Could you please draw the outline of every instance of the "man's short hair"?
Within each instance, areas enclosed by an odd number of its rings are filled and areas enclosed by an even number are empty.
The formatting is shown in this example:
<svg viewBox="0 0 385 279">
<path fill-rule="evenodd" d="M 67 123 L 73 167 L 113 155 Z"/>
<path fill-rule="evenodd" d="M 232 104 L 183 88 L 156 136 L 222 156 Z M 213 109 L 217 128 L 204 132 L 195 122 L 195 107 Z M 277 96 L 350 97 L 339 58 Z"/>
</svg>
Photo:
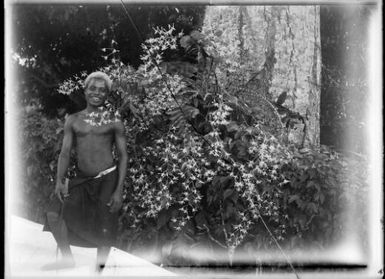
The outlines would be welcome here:
<svg viewBox="0 0 385 279">
<path fill-rule="evenodd" d="M 110 79 L 108 75 L 103 72 L 97 71 L 98 72 L 94 72 L 88 75 L 84 82 L 84 88 L 86 89 L 91 81 L 91 80 L 96 79 L 104 80 L 107 87 L 108 91 L 111 91 L 112 85 L 112 80 Z"/>
</svg>

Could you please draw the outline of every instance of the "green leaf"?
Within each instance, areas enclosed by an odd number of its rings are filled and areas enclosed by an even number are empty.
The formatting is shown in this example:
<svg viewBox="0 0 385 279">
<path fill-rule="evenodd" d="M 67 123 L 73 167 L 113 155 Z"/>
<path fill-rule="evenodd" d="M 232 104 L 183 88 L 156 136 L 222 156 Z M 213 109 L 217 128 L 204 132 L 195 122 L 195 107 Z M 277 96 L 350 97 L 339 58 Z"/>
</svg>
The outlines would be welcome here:
<svg viewBox="0 0 385 279">
<path fill-rule="evenodd" d="M 311 188 L 317 186 L 317 184 L 312 180 L 311 180 L 307 182 L 306 187 Z"/>
<path fill-rule="evenodd" d="M 224 200 L 229 197 L 234 193 L 234 190 L 232 189 L 228 189 L 226 190 L 225 190 L 223 194 L 223 198 Z"/>
<path fill-rule="evenodd" d="M 299 196 L 297 195 L 292 195 L 290 196 L 289 197 L 288 202 L 291 203 L 294 201 L 298 200 L 299 198 Z"/>
<path fill-rule="evenodd" d="M 227 188 L 231 187 L 231 186 L 233 182 L 233 178 L 230 176 L 223 176 L 225 177 L 221 177 L 221 183 L 223 188 Z"/>
<path fill-rule="evenodd" d="M 308 203 L 306 207 L 308 207 L 306 208 L 314 213 L 317 213 L 318 212 L 318 208 L 316 204 L 312 202 Z"/>
<path fill-rule="evenodd" d="M 168 213 L 169 213 L 168 210 L 164 210 L 162 211 L 158 214 L 157 225 L 157 229 L 159 229 L 165 225 L 169 221 L 170 217 Z"/>
<path fill-rule="evenodd" d="M 325 198 L 324 194 L 320 193 L 319 196 L 320 203 L 323 204 L 325 199 Z"/>
<path fill-rule="evenodd" d="M 296 198 L 298 199 L 295 199 L 295 201 L 297 205 L 300 209 L 303 209 L 304 207 L 304 203 L 300 198 Z"/>
<path fill-rule="evenodd" d="M 197 214 L 196 214 L 194 218 L 197 226 L 200 229 L 204 229 L 204 225 L 208 226 L 208 224 L 205 216 L 204 213 L 200 212 Z"/>
<path fill-rule="evenodd" d="M 60 134 L 63 130 L 63 127 L 60 127 L 56 129 L 56 134 Z"/>
<path fill-rule="evenodd" d="M 218 188 L 220 186 L 221 180 L 222 177 L 218 176 L 215 176 L 212 181 L 212 185 L 214 188 Z"/>
<path fill-rule="evenodd" d="M 239 129 L 239 127 L 237 123 L 233 121 L 229 123 L 226 127 L 227 131 L 231 133 L 232 132 L 238 131 Z"/>
<path fill-rule="evenodd" d="M 225 211 L 225 218 L 227 219 L 234 215 L 236 212 L 236 208 L 234 207 L 232 203 L 227 203 Z"/>
<path fill-rule="evenodd" d="M 192 38 L 188 35 L 184 36 L 179 40 L 181 41 L 179 41 L 181 46 L 184 48 L 185 48 L 189 47 L 192 43 L 193 42 Z"/>
</svg>

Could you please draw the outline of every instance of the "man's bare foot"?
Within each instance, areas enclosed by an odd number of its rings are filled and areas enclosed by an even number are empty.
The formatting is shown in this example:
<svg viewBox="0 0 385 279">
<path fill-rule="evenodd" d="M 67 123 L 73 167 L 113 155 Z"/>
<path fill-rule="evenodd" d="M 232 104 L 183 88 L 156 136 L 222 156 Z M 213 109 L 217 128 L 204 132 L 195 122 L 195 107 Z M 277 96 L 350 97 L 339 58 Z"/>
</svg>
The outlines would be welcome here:
<svg viewBox="0 0 385 279">
<path fill-rule="evenodd" d="M 76 266 L 75 261 L 72 259 L 62 259 L 55 262 L 47 264 L 41 267 L 41 270 L 48 271 L 52 270 L 56 270 L 72 268 Z"/>
<path fill-rule="evenodd" d="M 96 273 L 102 273 L 103 269 L 104 271 L 105 265 L 106 264 L 96 264 L 96 268 L 95 269 Z"/>
</svg>

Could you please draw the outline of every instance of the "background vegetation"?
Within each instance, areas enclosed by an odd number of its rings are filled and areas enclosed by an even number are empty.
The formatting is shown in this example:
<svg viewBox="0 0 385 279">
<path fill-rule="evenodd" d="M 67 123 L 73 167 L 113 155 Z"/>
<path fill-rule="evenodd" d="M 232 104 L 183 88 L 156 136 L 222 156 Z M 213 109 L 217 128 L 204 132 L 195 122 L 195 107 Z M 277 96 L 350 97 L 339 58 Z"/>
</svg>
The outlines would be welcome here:
<svg viewBox="0 0 385 279">
<path fill-rule="evenodd" d="M 119 6 L 92 5 L 82 6 L 14 5 L 12 18 L 16 33 L 13 52 L 15 72 L 20 80 L 15 92 L 22 109 L 20 120 L 23 130 L 23 159 L 25 163 L 23 198 L 20 202 L 20 213 L 33 220 L 41 222 L 43 209 L 53 186 L 57 158 L 61 143 L 64 115 L 81 109 L 84 104 L 81 92 L 83 76 L 97 68 L 106 71 L 114 81 L 114 90 L 107 104 L 111 110 L 119 110 L 125 122 L 127 134 L 127 145 L 130 159 L 125 190 L 125 202 L 121 214 L 121 232 L 119 242 L 120 248 L 167 265 L 232 264 L 246 258 L 254 263 L 263 251 L 277 249 L 270 232 L 284 248 L 291 249 L 312 247 L 323 250 L 345 236 L 350 215 L 356 216 L 353 229 L 361 233 L 361 241 L 365 241 L 366 195 L 367 187 L 364 137 L 367 85 L 365 66 L 367 61 L 365 32 L 370 14 L 370 7 L 340 8 L 326 6 L 321 8 L 265 7 L 149 7 L 130 7 L 130 12 L 143 37 L 147 39 L 145 45 Z M 347 131 L 342 138 L 340 130 Z"/>
</svg>

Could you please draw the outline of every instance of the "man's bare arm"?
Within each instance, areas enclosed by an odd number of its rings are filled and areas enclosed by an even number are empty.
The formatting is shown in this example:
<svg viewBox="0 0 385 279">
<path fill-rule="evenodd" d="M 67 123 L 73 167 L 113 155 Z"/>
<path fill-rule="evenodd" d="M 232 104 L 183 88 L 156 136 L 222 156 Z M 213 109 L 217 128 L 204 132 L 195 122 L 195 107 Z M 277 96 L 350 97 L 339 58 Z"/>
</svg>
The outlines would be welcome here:
<svg viewBox="0 0 385 279">
<path fill-rule="evenodd" d="M 66 120 L 65 122 L 64 129 L 64 136 L 61 150 L 58 161 L 57 174 L 57 182 L 64 183 L 64 177 L 68 169 L 70 161 L 70 153 L 72 148 L 73 140 L 73 129 L 72 131 L 73 116 L 69 116 Z"/>
<path fill-rule="evenodd" d="M 123 187 L 126 174 L 127 164 L 127 155 L 125 135 L 124 127 L 123 123 L 120 121 L 115 123 L 115 143 L 117 151 L 119 157 L 118 172 L 119 172 L 118 183 L 109 203 L 106 205 L 110 206 L 110 212 L 116 212 L 120 209 L 122 205 L 122 201 Z"/>
<path fill-rule="evenodd" d="M 115 123 L 115 143 L 119 159 L 118 169 L 119 171 L 118 185 L 117 186 L 115 192 L 121 195 L 123 190 L 124 181 L 126 176 L 127 162 L 128 159 L 127 152 L 125 134 L 125 129 L 123 123 L 120 121 Z"/>
</svg>

